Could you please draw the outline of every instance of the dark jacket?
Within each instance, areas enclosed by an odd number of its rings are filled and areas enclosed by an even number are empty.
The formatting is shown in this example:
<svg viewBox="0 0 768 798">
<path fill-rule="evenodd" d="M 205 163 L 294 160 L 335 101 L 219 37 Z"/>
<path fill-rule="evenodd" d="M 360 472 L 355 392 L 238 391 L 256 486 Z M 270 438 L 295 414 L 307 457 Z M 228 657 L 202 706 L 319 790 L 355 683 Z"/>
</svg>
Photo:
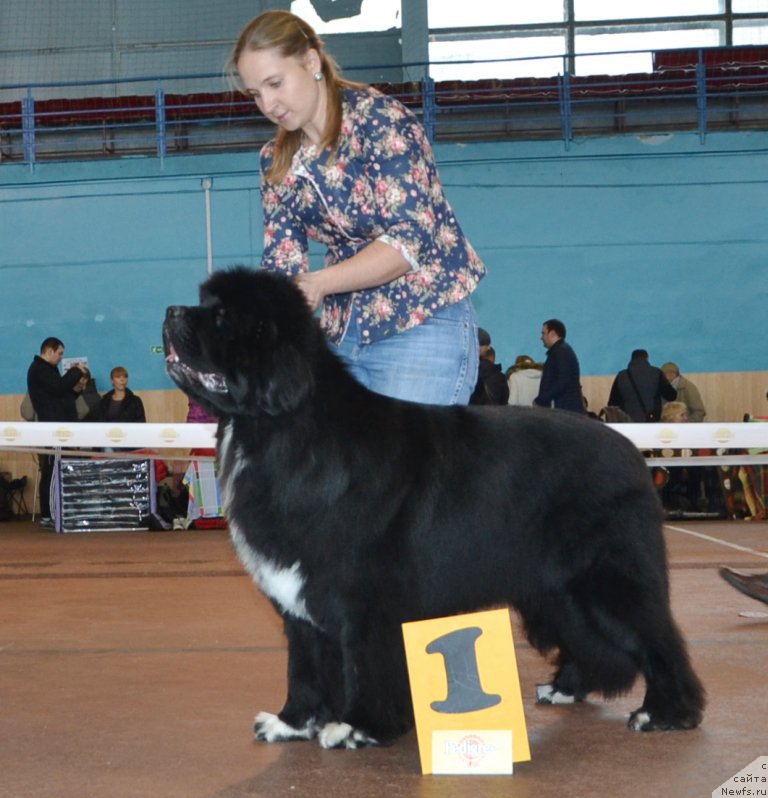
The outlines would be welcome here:
<svg viewBox="0 0 768 798">
<path fill-rule="evenodd" d="M 509 387 L 505 376 L 502 372 L 500 364 L 493 363 L 485 358 L 480 358 L 478 372 L 478 381 L 469 401 L 470 404 L 493 404 L 506 405 L 509 397 Z"/>
<path fill-rule="evenodd" d="M 37 354 L 28 369 L 27 380 L 28 392 L 38 420 L 42 422 L 51 421 L 78 421 L 74 388 L 84 374 L 78 367 L 72 367 L 62 377 L 57 367 L 49 363 Z"/>
<path fill-rule="evenodd" d="M 608 404 L 620 407 L 637 423 L 660 420 L 662 400 L 672 401 L 676 399 L 677 393 L 660 369 L 650 364 L 647 358 L 640 355 L 630 360 L 628 367 L 617 374 L 612 386 Z"/>
<path fill-rule="evenodd" d="M 560 339 L 548 349 L 541 379 L 538 395 L 534 401 L 535 405 L 558 408 L 583 413 L 584 407 L 580 381 L 580 366 L 575 352 L 564 339 Z"/>
<path fill-rule="evenodd" d="M 86 415 L 92 411 L 101 401 L 101 396 L 98 392 L 95 380 L 91 379 L 85 387 L 80 393 L 82 400 L 78 409 L 81 415 Z M 88 408 L 84 413 L 79 407 Z"/>
<path fill-rule="evenodd" d="M 113 418 L 109 417 L 110 406 L 114 393 L 114 389 L 103 395 L 99 403 L 87 416 L 85 420 L 101 422 L 112 421 L 123 423 L 142 423 L 146 422 L 145 412 L 142 400 L 128 388 L 126 388 L 126 395 L 120 404 L 119 415 Z"/>
</svg>

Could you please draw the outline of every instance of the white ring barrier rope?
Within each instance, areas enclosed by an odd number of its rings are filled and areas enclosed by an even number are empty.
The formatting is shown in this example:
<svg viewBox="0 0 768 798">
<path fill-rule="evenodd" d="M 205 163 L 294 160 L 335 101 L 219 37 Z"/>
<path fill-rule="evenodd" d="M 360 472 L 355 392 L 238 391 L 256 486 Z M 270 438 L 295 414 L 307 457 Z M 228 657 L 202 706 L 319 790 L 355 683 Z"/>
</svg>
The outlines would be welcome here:
<svg viewBox="0 0 768 798">
<path fill-rule="evenodd" d="M 128 424 L 0 421 L 0 450 L 31 450 L 110 449 L 144 449 L 157 450 L 183 448 L 215 448 L 216 424 L 158 423 L 142 423 Z M 660 423 L 618 423 L 609 425 L 632 441 L 641 450 L 685 449 L 712 450 L 712 456 L 654 457 L 648 460 L 653 465 L 768 463 L 768 423 L 723 423 L 670 424 Z"/>
<path fill-rule="evenodd" d="M 176 424 L 136 423 L 132 424 L 43 422 L 14 422 L 0 421 L 0 449 L 52 448 L 56 449 L 87 448 L 133 449 L 210 448 L 215 447 L 216 424 Z"/>
</svg>

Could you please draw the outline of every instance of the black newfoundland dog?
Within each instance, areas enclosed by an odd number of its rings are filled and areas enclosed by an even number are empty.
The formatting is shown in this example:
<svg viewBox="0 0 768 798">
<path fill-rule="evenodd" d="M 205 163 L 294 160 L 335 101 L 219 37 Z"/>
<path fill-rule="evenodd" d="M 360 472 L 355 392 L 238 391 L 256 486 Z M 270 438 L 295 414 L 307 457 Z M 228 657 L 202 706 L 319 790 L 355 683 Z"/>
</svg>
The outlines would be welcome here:
<svg viewBox="0 0 768 798">
<path fill-rule="evenodd" d="M 528 639 L 540 652 L 553 654 L 557 668 L 551 683 L 537 687 L 537 700 L 544 704 L 578 702 L 594 691 L 608 697 L 628 691 L 641 673 L 646 683 L 645 701 L 628 719 L 632 730 L 691 729 L 701 722 L 705 693 L 690 664 L 683 639 L 671 616 L 661 508 L 644 460 L 629 440 L 597 421 L 571 413 L 533 408 L 437 407 L 399 401 L 370 392 L 352 378 L 328 346 L 300 291 L 286 278 L 236 267 L 213 275 L 201 288 L 200 306 L 168 308 L 164 328 L 168 374 L 191 397 L 218 415 L 218 457 L 231 537 L 242 562 L 282 616 L 288 641 L 288 695 L 281 712 L 256 716 L 255 737 L 266 742 L 317 738 L 322 746 L 351 748 L 389 741 L 408 729 L 413 721 L 400 624 L 508 604 L 520 613 Z"/>
</svg>

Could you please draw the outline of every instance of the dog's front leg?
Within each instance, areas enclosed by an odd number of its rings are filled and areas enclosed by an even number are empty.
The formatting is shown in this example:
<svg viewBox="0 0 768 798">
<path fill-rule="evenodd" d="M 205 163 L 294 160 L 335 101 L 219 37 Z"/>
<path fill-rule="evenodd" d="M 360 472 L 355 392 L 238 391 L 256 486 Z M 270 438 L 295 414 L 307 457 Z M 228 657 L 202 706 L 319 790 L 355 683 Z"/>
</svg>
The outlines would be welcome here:
<svg viewBox="0 0 768 798">
<path fill-rule="evenodd" d="M 334 705 L 340 703 L 334 696 L 324 672 L 327 667 L 336 672 L 339 658 L 326 636 L 309 623 L 290 616 L 284 616 L 284 626 L 288 644 L 288 694 L 283 708 L 277 715 L 266 712 L 259 713 L 255 719 L 254 730 L 256 739 L 268 742 L 277 742 L 313 739 L 330 718 L 335 716 Z"/>
<path fill-rule="evenodd" d="M 348 621 L 342 624 L 340 635 L 339 658 L 335 671 L 340 677 L 339 687 L 340 711 L 318 731 L 318 739 L 322 748 L 340 748 L 353 749 L 379 744 L 367 729 L 365 720 L 371 713 L 372 707 L 366 705 L 366 690 L 364 686 L 369 682 L 370 676 L 366 661 L 366 654 L 371 655 L 362 636 L 356 625 Z"/>
<path fill-rule="evenodd" d="M 339 722 L 327 724 L 318 734 L 319 742 L 325 747 L 357 748 L 370 745 L 387 744 L 413 726 L 413 715 L 401 627 L 398 621 L 380 613 L 376 608 L 364 608 L 361 612 L 354 614 L 355 619 L 362 619 L 358 626 L 348 625 L 341 627 L 341 646 L 344 704 L 342 714 L 333 719 Z"/>
</svg>

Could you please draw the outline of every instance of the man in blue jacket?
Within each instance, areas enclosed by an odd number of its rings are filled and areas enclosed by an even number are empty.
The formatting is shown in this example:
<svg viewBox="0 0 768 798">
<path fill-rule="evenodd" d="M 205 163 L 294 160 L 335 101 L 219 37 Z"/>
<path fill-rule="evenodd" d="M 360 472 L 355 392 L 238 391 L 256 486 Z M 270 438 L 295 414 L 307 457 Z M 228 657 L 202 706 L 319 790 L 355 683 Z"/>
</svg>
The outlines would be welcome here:
<svg viewBox="0 0 768 798">
<path fill-rule="evenodd" d="M 566 341 L 566 327 L 559 319 L 551 319 L 544 322 L 542 327 L 541 338 L 547 352 L 538 395 L 534 400 L 535 405 L 558 408 L 583 413 L 584 406 L 580 382 L 580 369 L 578 359 L 574 351 Z"/>
</svg>

